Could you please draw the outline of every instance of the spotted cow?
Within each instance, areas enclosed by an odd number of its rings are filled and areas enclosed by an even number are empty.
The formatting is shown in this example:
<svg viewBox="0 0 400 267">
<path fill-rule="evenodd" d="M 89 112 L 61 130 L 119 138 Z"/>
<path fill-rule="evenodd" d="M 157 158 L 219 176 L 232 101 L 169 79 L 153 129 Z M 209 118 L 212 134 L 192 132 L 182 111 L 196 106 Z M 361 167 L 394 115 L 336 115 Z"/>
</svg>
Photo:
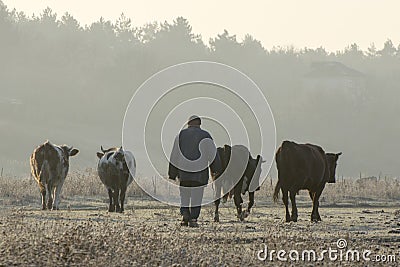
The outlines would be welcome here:
<svg viewBox="0 0 400 267">
<path fill-rule="evenodd" d="M 42 209 L 57 210 L 59 209 L 60 195 L 62 188 L 69 169 L 69 156 L 75 156 L 79 151 L 78 149 L 64 145 L 58 146 L 47 141 L 35 149 L 30 157 L 31 172 L 38 184 L 41 193 L 42 203 Z M 46 194 L 47 196 L 47 204 L 46 201 Z"/>
</svg>

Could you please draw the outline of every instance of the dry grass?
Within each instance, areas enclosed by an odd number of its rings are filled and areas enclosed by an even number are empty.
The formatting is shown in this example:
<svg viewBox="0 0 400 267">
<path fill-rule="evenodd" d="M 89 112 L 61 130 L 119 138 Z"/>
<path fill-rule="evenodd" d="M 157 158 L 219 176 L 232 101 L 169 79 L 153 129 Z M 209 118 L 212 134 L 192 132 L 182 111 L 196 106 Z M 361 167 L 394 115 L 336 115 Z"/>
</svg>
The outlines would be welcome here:
<svg viewBox="0 0 400 267">
<path fill-rule="evenodd" d="M 152 201 L 145 204 L 142 209 L 129 210 L 122 214 L 111 213 L 96 210 L 50 211 L 41 211 L 30 208 L 20 208 L 0 209 L 0 266 L 20 265 L 25 266 L 200 266 L 259 266 L 265 264 L 269 266 L 288 266 L 289 262 L 272 261 L 261 262 L 257 258 L 257 252 L 265 243 L 270 250 L 312 249 L 319 251 L 331 247 L 336 250 L 336 242 L 340 237 L 347 240 L 349 249 L 371 249 L 373 255 L 391 255 L 398 252 L 399 244 L 398 234 L 392 234 L 389 230 L 396 230 L 398 219 L 395 208 L 371 209 L 367 215 L 361 208 L 324 208 L 321 212 L 323 223 L 310 223 L 308 209 L 299 208 L 299 221 L 295 223 L 284 223 L 282 219 L 284 212 L 282 208 L 255 208 L 250 217 L 243 224 L 234 217 L 233 210 L 225 207 L 221 208 L 221 223 L 213 223 L 207 211 L 212 207 L 205 207 L 200 220 L 200 228 L 179 227 L 179 216 L 176 209 L 163 208 Z M 367 262 L 341 262 L 325 260 L 324 262 L 298 262 L 295 266 L 313 266 L 317 265 L 332 266 L 366 266 Z M 398 266 L 392 262 L 380 266 Z"/>
<path fill-rule="evenodd" d="M 104 186 L 101 182 L 95 170 L 93 169 L 87 169 L 83 171 L 70 171 L 65 180 L 61 197 L 64 198 L 72 198 L 77 196 L 86 197 L 91 197 L 108 198 L 107 192 Z M 20 204 L 25 205 L 29 203 L 40 201 L 40 193 L 36 182 L 32 177 L 18 178 L 5 176 L 0 178 L 0 202 L 2 198 L 6 204 L 16 205 Z M 133 182 L 128 188 L 127 193 L 127 197 L 139 196 L 143 196 L 144 194 L 142 190 Z"/>
<path fill-rule="evenodd" d="M 272 204 L 273 187 L 276 181 L 267 180 L 260 191 L 256 193 L 256 205 L 245 222 L 239 222 L 235 215 L 235 209 L 232 202 L 221 205 L 220 212 L 221 223 L 213 223 L 213 204 L 203 207 L 199 222 L 200 228 L 179 227 L 179 209 L 151 200 L 133 183 L 129 188 L 128 195 L 130 199 L 123 214 L 111 213 L 107 212 L 107 193 L 93 169 L 77 172 L 72 172 L 68 175 L 63 191 L 64 207 L 59 211 L 41 211 L 38 187 L 32 178 L 16 178 L 4 177 L 0 178 L 0 207 L 0 266 L 20 265 L 25 266 L 215 266 L 257 266 L 261 265 L 280 266 L 288 266 L 288 262 L 262 262 L 257 259 L 257 252 L 264 243 L 271 249 L 299 250 L 312 249 L 320 251 L 329 247 L 336 248 L 336 241 L 340 238 L 345 238 L 352 249 L 371 249 L 373 255 L 399 255 L 400 241 L 399 181 L 394 178 L 361 184 L 354 180 L 329 184 L 324 191 L 320 213 L 323 221 L 319 223 L 310 223 L 310 201 L 306 191 L 299 194 L 299 222 L 283 223 L 284 209 L 282 204 Z M 366 262 L 336 262 L 324 261 L 323 266 L 365 266 Z M 384 199 L 386 207 L 360 207 L 356 204 L 381 203 Z M 294 266 L 311 265 L 321 265 L 321 262 L 297 262 Z M 350 203 L 354 204 L 337 207 L 326 204 Z M 399 266 L 392 262 L 380 266 Z"/>
<path fill-rule="evenodd" d="M 384 179 L 380 179 L 376 181 L 361 181 L 357 179 L 352 179 L 342 180 L 334 184 L 328 184 L 325 188 L 323 194 L 324 199 L 330 202 L 337 203 L 342 202 L 348 200 L 368 200 L 391 201 L 400 201 L 400 180 L 397 178 L 386 178 Z"/>
<path fill-rule="evenodd" d="M 346 179 L 341 179 L 333 184 L 326 184 L 325 188 L 320 199 L 321 203 L 332 205 L 338 204 L 343 204 L 366 205 L 372 202 L 379 203 L 381 204 L 386 202 L 391 203 L 400 202 L 400 178 L 393 178 L 377 179 L 377 181 L 353 179 L 354 178 L 348 178 Z M 261 188 L 260 192 L 256 192 L 256 200 L 262 200 L 268 203 L 271 200 L 276 182 L 276 180 L 267 179 Z M 308 191 L 304 190 L 299 192 L 299 196 L 297 198 L 301 201 L 307 201 L 311 206 L 311 202 L 308 195 Z"/>
<path fill-rule="evenodd" d="M 348 179 L 341 179 L 334 184 L 327 184 L 321 198 L 321 203 L 336 204 L 366 204 L 370 202 L 387 202 L 400 201 L 400 179 L 394 178 L 377 179 L 377 181 L 366 180 L 361 182 L 357 179 L 346 178 Z M 94 169 L 87 169 L 82 171 L 70 171 L 65 181 L 62 193 L 62 198 L 72 198 L 77 196 L 84 197 L 96 197 L 106 199 L 108 196 L 105 188 Z M 40 195 L 37 184 L 32 177 L 18 178 L 5 176 L 0 178 L 0 198 L 7 204 L 25 204 L 40 201 Z M 260 190 L 256 194 L 256 200 L 260 203 L 272 203 L 272 194 L 277 180 L 268 178 L 264 183 Z M 127 197 L 147 197 L 137 184 L 133 183 L 128 188 Z M 300 201 L 308 202 L 308 191 L 301 191 L 298 197 Z"/>
</svg>

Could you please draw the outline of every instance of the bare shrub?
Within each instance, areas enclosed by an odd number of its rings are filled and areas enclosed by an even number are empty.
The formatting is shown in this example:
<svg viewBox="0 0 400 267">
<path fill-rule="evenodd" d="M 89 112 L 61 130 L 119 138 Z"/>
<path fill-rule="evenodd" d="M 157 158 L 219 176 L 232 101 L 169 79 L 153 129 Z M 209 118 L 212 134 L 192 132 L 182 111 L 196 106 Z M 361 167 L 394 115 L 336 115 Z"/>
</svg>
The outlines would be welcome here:
<svg viewBox="0 0 400 267">
<path fill-rule="evenodd" d="M 23 204 L 26 202 L 31 202 L 34 198 L 38 198 L 40 195 L 38 187 L 35 181 L 30 177 L 18 178 L 6 176 L 2 176 L 0 179 L 0 199 L 7 200 L 5 204 Z"/>
<path fill-rule="evenodd" d="M 97 174 L 97 171 L 93 169 L 87 169 L 83 171 L 70 171 L 67 176 L 63 186 L 62 197 L 86 196 L 95 197 L 95 196 L 102 197 L 108 197 L 107 191 L 105 187 L 101 182 Z M 25 204 L 28 202 L 35 201 L 40 198 L 40 193 L 36 181 L 31 177 L 17 178 L 19 177 L 2 176 L 4 177 L 0 177 L 0 199 L 7 199 L 7 204 Z M 142 196 L 145 194 L 134 182 L 128 187 L 127 196 L 131 197 Z"/>
<path fill-rule="evenodd" d="M 367 201 L 371 200 L 378 201 L 387 201 L 400 200 L 400 180 L 397 178 L 389 178 L 373 180 L 366 180 L 361 182 L 356 179 L 348 178 L 346 179 L 339 179 L 335 184 L 327 184 L 321 198 L 321 202 L 337 203 Z M 95 169 L 85 169 L 87 170 L 70 171 L 65 181 L 62 193 L 62 197 L 67 198 L 76 196 L 108 198 L 107 190 L 101 182 Z M 35 180 L 31 177 L 14 177 L 4 176 L 0 178 L 0 198 L 4 203 L 15 204 L 25 204 L 30 202 L 40 200 L 40 195 L 39 190 Z M 271 203 L 274 188 L 277 180 L 268 177 L 260 188 L 256 193 L 257 202 Z M 134 181 L 128 188 L 127 193 L 127 197 L 142 197 L 147 195 Z M 304 199 L 308 200 L 308 192 L 303 190 L 300 194 Z"/>
</svg>

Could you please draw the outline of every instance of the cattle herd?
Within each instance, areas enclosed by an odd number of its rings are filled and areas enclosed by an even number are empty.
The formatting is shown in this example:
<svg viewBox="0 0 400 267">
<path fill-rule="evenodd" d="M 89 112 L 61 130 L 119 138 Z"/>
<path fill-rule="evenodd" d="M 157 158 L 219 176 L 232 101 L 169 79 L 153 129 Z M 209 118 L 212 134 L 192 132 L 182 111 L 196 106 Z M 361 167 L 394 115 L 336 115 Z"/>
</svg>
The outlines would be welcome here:
<svg viewBox="0 0 400 267">
<path fill-rule="evenodd" d="M 286 222 L 296 222 L 298 216 L 295 197 L 299 190 L 308 189 L 313 206 L 311 216 L 311 221 L 321 221 L 318 209 L 320 197 L 326 183 L 334 183 L 337 161 L 341 153 L 327 153 L 319 146 L 311 144 L 299 144 L 289 141 L 284 141 L 277 151 L 275 157 L 278 173 L 278 180 L 273 195 L 274 201 L 278 200 L 279 192 L 282 191 L 282 198 L 286 211 Z M 221 161 L 223 173 L 212 177 L 215 183 L 215 191 L 216 195 L 214 221 L 219 222 L 219 209 L 220 200 L 226 201 L 229 197 L 233 197 L 237 212 L 237 217 L 242 221 L 249 215 L 254 202 L 254 194 L 259 188 L 259 180 L 261 173 L 262 155 L 253 158 L 247 148 L 241 145 L 226 146 L 217 148 L 217 155 Z M 69 169 L 69 158 L 79 153 L 78 149 L 64 145 L 56 145 L 47 141 L 35 149 L 30 158 L 31 172 L 38 184 L 41 193 L 42 209 L 58 210 L 59 208 L 61 190 Z M 108 191 L 109 199 L 109 212 L 123 212 L 127 187 L 132 183 L 136 170 L 136 163 L 133 154 L 119 146 L 105 149 L 101 146 L 101 152 L 96 153 L 99 160 L 97 168 L 98 176 Z M 242 159 L 245 164 L 245 169 L 239 180 L 232 184 L 220 182 L 224 179 L 218 179 L 222 175 L 230 175 L 234 169 L 227 168 L 235 153 L 243 155 Z M 249 192 L 249 201 L 248 206 L 243 212 L 242 207 L 243 200 L 241 195 Z M 289 196 L 292 204 L 292 214 L 290 215 L 288 204 Z"/>
</svg>

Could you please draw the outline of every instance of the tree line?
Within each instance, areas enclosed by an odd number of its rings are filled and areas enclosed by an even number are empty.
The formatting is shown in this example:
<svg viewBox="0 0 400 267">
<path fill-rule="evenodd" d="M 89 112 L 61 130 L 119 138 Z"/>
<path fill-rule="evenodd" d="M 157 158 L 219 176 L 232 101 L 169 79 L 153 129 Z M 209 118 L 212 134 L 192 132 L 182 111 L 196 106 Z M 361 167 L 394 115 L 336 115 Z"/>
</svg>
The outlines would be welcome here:
<svg viewBox="0 0 400 267">
<path fill-rule="evenodd" d="M 395 158 L 400 147 L 396 139 L 400 134 L 400 126 L 398 122 L 400 89 L 400 46 L 388 39 L 379 50 L 373 43 L 365 52 L 356 44 L 351 44 L 340 51 L 328 51 L 323 48 L 301 48 L 276 46 L 267 50 L 258 39 L 248 34 L 241 40 L 226 30 L 204 43 L 200 34 L 194 33 L 187 18 L 179 17 L 170 22 L 155 22 L 144 25 L 134 25 L 132 20 L 123 14 L 114 22 L 102 18 L 88 25 L 82 25 L 70 14 L 57 15 L 51 8 L 47 8 L 37 15 L 28 16 L 22 12 L 8 9 L 0 0 L 0 95 L 1 109 L 0 118 L 8 130 L 1 133 L 2 140 L 18 140 L 23 151 L 30 152 L 32 142 L 43 139 L 43 135 L 70 138 L 76 142 L 86 136 L 87 149 L 105 139 L 116 143 L 120 142 L 120 129 L 125 109 L 134 90 L 151 75 L 167 66 L 191 60 L 209 60 L 228 64 L 240 70 L 252 78 L 263 91 L 269 101 L 277 124 L 278 142 L 284 139 L 318 143 L 332 150 L 343 151 L 342 173 L 346 175 L 358 175 L 359 171 L 374 175 L 381 172 L 394 176 L 400 174 Z M 340 88 L 318 89 L 318 83 L 311 89 L 308 76 L 313 70 L 314 63 L 337 62 L 360 73 L 361 91 L 353 96 L 352 86 L 344 91 Z M 2 150 L 13 146 L 7 141 L 0 144 Z M 24 160 L 26 156 L 15 153 L 15 160 Z M 117 129 L 115 133 L 106 132 L 105 127 Z M 21 104 L 10 104 L 10 99 L 17 99 Z"/>
</svg>

